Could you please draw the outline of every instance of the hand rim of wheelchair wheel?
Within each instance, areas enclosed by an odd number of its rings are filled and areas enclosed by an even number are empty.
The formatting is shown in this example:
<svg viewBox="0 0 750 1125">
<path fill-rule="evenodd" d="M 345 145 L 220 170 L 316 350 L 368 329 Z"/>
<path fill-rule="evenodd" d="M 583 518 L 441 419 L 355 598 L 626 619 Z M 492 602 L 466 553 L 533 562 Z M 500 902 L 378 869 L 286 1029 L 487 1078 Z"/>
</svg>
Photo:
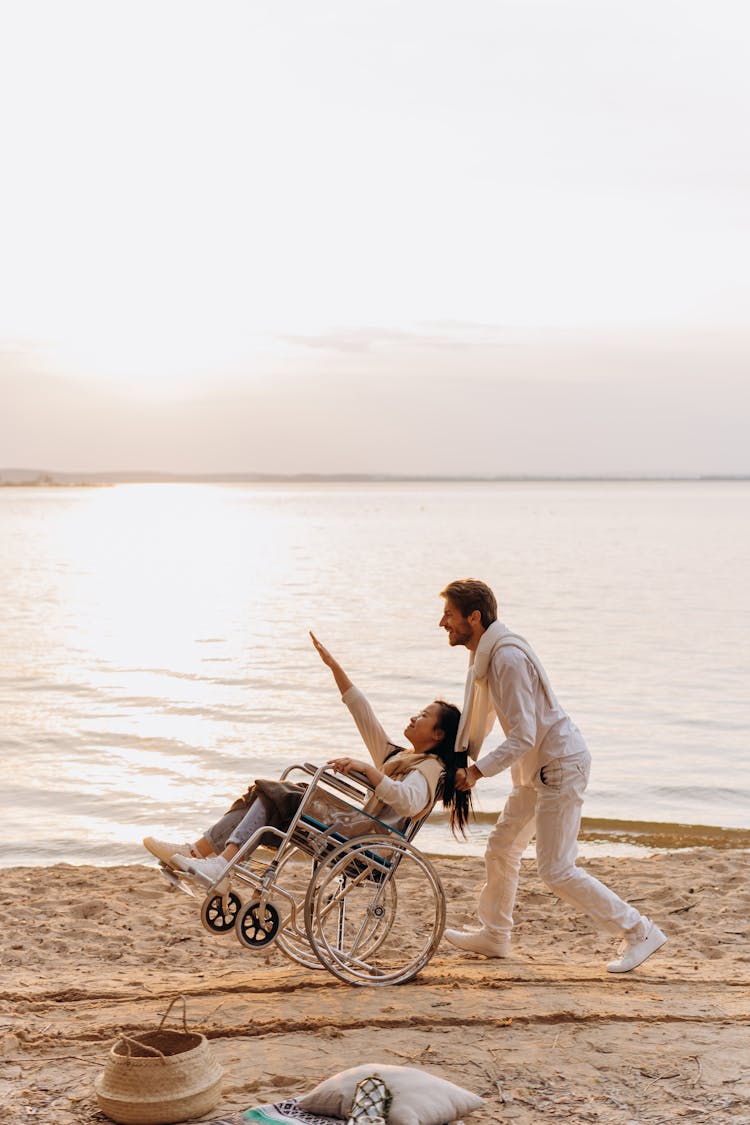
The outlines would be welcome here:
<svg viewBox="0 0 750 1125">
<path fill-rule="evenodd" d="M 348 841 L 322 861 L 309 885 L 305 903 L 305 925 L 311 946 L 326 968 L 334 975 L 348 984 L 375 986 L 404 983 L 412 979 L 432 958 L 440 942 L 445 924 L 445 894 L 438 874 L 431 862 L 406 840 L 377 834 Z M 371 936 L 360 945 L 359 937 L 368 923 L 360 922 L 355 951 L 348 952 L 333 945 L 326 932 L 335 926 L 331 903 L 336 902 L 336 892 L 330 890 L 337 879 L 342 888 L 339 897 L 345 914 L 346 878 L 350 879 L 352 890 L 372 886 L 375 906 L 360 907 L 360 918 L 375 919 L 374 935 L 378 930 L 377 908 L 383 904 L 377 890 L 379 883 L 387 895 L 389 886 L 396 890 L 396 871 L 389 870 L 387 879 L 375 878 L 368 881 L 366 872 L 357 869 L 357 854 L 370 851 L 370 856 L 362 856 L 361 860 L 376 876 L 381 874 L 372 863 L 374 854 L 391 853 L 390 863 L 400 865 L 405 859 L 414 865 L 432 899 L 423 916 L 427 926 L 427 937 L 421 949 L 411 959 L 406 952 L 402 961 L 390 967 L 367 962 L 383 945 L 395 920 L 396 894 L 392 895 L 394 909 L 374 943 Z M 407 894 L 403 909 L 408 907 L 410 898 Z"/>
<path fill-rule="evenodd" d="M 297 930 L 292 930 L 288 924 L 281 925 L 276 938 L 277 948 L 291 961 L 313 971 L 321 971 L 325 967 L 310 946 L 304 926 L 304 902 L 309 878 L 304 883 L 304 891 L 299 891 L 297 905 Z M 278 885 L 284 885 L 283 881 L 284 869 L 290 864 L 301 863 L 315 871 L 318 862 L 299 848 L 293 847 L 284 854 L 279 863 L 275 879 Z M 288 910 L 288 904 L 284 902 L 284 911 Z M 303 932 L 299 932 L 300 923 Z"/>
<path fill-rule="evenodd" d="M 263 920 L 260 916 L 260 900 L 254 900 L 247 903 L 238 914 L 236 921 L 235 932 L 239 942 L 246 948 L 253 949 L 260 949 L 272 943 L 278 934 L 280 925 L 280 917 L 276 906 L 270 902 L 266 904 Z"/>
<path fill-rule="evenodd" d="M 231 890 L 226 897 L 227 910 L 225 910 L 225 896 L 217 894 L 207 896 L 202 905 L 201 912 L 201 921 L 205 929 L 212 934 L 224 934 L 229 932 L 234 928 L 238 913 L 242 905 L 241 899 Z"/>
</svg>

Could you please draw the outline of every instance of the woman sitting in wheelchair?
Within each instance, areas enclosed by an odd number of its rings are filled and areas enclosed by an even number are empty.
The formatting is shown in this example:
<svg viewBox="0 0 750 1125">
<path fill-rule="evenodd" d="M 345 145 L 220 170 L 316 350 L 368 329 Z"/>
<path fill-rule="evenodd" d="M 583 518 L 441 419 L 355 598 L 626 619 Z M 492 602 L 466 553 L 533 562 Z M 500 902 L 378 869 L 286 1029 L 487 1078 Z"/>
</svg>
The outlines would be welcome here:
<svg viewBox="0 0 750 1125">
<path fill-rule="evenodd" d="M 449 811 L 451 830 L 464 834 L 471 808 L 471 793 L 456 790 L 455 784 L 456 770 L 466 766 L 466 754 L 455 753 L 454 745 L 461 712 L 453 705 L 437 699 L 411 718 L 403 733 L 412 748 L 406 749 L 391 743 L 363 693 L 357 689 L 329 651 L 310 633 L 314 646 L 324 664 L 328 666 L 373 761 L 367 762 L 343 756 L 328 762 L 338 774 L 363 774 L 374 791 L 360 813 L 331 797 L 331 807 L 321 809 L 328 795 L 318 794 L 308 811 L 323 818 L 346 838 L 377 830 L 378 824 L 400 831 L 409 820 L 427 815 L 438 797 Z M 145 837 L 144 846 L 167 866 L 176 867 L 190 875 L 200 874 L 215 884 L 243 845 L 262 827 L 289 828 L 305 788 L 287 782 L 257 781 L 225 814 L 194 843 L 176 844 Z"/>
</svg>

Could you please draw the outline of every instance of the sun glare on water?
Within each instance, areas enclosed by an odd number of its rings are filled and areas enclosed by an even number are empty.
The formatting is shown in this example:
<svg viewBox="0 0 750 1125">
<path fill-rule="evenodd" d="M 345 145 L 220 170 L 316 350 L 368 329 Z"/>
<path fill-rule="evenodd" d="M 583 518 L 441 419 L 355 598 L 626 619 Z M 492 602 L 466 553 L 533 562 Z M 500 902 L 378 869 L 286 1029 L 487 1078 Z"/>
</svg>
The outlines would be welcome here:
<svg viewBox="0 0 750 1125">
<path fill-rule="evenodd" d="M 200 772 L 196 750 L 235 745 L 245 737 L 244 725 L 257 697 L 261 701 L 275 669 L 255 666 L 251 640 L 273 632 L 273 607 L 280 597 L 278 582 L 290 565 L 285 519 L 268 504 L 249 504 L 247 493 L 207 486 L 136 485 L 83 491 L 73 497 L 63 519 L 50 521 L 44 534 L 53 538 L 60 571 L 60 594 L 50 599 L 45 630 L 64 649 L 55 674 L 75 686 L 84 674 L 88 690 L 109 701 L 106 714 L 97 703 L 78 717 L 78 730 L 107 745 L 102 783 L 115 791 L 130 768 L 143 771 L 144 785 L 153 799 L 163 795 L 165 776 L 174 780 L 176 768 L 189 789 L 193 767 Z"/>
</svg>

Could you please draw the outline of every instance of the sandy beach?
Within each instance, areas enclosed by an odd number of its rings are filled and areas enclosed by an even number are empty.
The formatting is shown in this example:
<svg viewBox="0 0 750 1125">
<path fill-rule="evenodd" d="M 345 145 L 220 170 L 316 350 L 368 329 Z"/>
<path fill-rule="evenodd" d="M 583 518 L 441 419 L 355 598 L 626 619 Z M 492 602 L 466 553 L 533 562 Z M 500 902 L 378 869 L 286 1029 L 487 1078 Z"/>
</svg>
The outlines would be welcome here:
<svg viewBox="0 0 750 1125">
<path fill-rule="evenodd" d="M 516 955 L 510 961 L 463 957 L 443 944 L 427 968 L 408 985 L 379 989 L 347 987 L 326 972 L 301 969 L 275 950 L 250 953 L 231 935 L 216 938 L 203 931 L 194 901 L 169 891 L 154 867 L 12 867 L 3 871 L 2 989 L 0 995 L 0 1121 L 5 1125 L 75 1125 L 106 1121 L 96 1108 L 92 1085 L 118 1032 L 152 1030 L 174 995 L 186 995 L 189 1025 L 208 1036 L 226 1072 L 222 1102 L 205 1120 L 303 1092 L 339 1069 L 372 1060 L 424 1067 L 485 1096 L 485 1108 L 466 1119 L 467 1125 L 567 1119 L 576 1122 L 750 1122 L 750 852 L 705 848 L 628 858 L 588 860 L 584 865 L 661 924 L 671 939 L 665 949 L 632 974 L 614 978 L 603 970 L 614 944 L 546 892 L 526 860 L 517 915 Z M 447 892 L 449 924 L 468 922 L 483 868 L 479 860 L 439 859 L 437 864 Z"/>
</svg>

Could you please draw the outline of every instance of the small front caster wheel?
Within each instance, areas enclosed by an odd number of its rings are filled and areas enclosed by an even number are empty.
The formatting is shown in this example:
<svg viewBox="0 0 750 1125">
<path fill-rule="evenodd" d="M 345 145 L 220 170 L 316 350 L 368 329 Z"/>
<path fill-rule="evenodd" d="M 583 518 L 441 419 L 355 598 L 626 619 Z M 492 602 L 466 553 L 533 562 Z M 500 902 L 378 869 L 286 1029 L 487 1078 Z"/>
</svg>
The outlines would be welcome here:
<svg viewBox="0 0 750 1125">
<path fill-rule="evenodd" d="M 259 901 L 254 901 L 245 905 L 237 916 L 236 935 L 240 943 L 246 947 L 252 949 L 262 948 L 274 941 L 280 926 L 280 918 L 276 907 L 268 902 L 262 912 Z"/>
<path fill-rule="evenodd" d="M 214 934 L 225 934 L 234 928 L 241 905 L 241 900 L 235 893 L 230 891 L 226 896 L 215 894 L 206 898 L 201 909 L 201 920 L 205 929 Z"/>
</svg>

